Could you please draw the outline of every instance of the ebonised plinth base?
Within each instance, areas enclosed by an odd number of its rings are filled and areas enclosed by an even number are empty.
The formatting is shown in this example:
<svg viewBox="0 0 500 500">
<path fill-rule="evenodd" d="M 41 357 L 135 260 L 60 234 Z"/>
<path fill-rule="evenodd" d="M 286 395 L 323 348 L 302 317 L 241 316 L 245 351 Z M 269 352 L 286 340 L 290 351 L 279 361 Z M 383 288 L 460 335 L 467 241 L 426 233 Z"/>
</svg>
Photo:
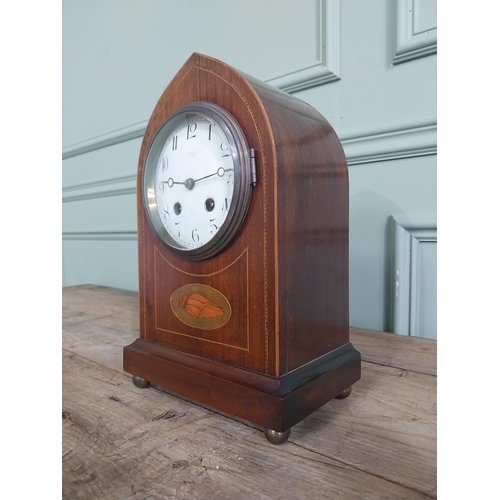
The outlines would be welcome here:
<svg viewBox="0 0 500 500">
<path fill-rule="evenodd" d="M 258 425 L 276 433 L 284 434 L 294 425 L 335 397 L 341 397 L 360 377 L 360 356 L 358 351 L 349 343 L 297 369 L 278 377 L 261 374 L 186 353 L 138 338 L 134 343 L 124 348 L 124 370 L 134 375 L 134 381 L 143 379 L 145 383 L 150 382 L 166 388 L 199 402 Z"/>
</svg>

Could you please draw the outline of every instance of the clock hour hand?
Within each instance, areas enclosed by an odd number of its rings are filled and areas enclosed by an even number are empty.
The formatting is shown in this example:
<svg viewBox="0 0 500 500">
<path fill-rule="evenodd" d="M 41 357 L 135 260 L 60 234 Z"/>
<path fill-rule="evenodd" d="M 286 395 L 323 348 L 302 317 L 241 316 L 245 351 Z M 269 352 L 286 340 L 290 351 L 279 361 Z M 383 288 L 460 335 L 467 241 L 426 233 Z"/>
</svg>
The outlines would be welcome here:
<svg viewBox="0 0 500 500">
<path fill-rule="evenodd" d="M 192 190 L 195 184 L 195 180 L 191 178 L 186 179 L 186 181 L 180 182 L 174 181 L 173 178 L 170 178 L 166 181 L 161 181 L 161 185 L 167 184 L 170 188 L 174 186 L 176 184 L 184 185 L 187 189 Z"/>
<path fill-rule="evenodd" d="M 162 181 L 159 183 L 163 184 L 167 184 L 169 188 L 170 187 L 173 187 L 174 184 L 180 184 L 185 185 L 187 181 L 185 182 L 177 182 L 172 179 L 174 178 L 170 178 L 166 181 Z"/>
</svg>

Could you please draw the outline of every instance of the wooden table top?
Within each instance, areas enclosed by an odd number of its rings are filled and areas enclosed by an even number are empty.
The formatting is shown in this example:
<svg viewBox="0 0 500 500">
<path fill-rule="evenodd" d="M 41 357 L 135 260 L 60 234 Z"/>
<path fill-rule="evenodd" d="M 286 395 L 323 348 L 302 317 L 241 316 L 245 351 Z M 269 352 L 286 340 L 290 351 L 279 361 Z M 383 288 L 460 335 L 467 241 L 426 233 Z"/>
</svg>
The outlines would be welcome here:
<svg viewBox="0 0 500 500">
<path fill-rule="evenodd" d="M 138 299 L 136 293 L 91 285 L 63 288 L 63 499 L 163 499 L 287 499 L 399 499 L 436 498 L 436 341 L 355 328 L 351 328 L 351 341 L 362 355 L 362 375 L 346 400 L 333 400 L 292 428 L 290 439 L 280 447 L 270 444 L 260 430 L 175 396 L 158 387 L 137 389 L 122 368 L 122 348 L 138 337 Z"/>
</svg>

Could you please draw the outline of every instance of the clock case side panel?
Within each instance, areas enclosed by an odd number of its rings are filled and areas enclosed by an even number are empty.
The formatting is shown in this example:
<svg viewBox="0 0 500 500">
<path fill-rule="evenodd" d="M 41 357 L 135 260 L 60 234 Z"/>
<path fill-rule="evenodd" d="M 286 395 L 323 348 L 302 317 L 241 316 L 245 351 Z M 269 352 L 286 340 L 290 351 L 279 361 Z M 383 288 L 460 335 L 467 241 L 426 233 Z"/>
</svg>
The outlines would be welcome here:
<svg viewBox="0 0 500 500">
<path fill-rule="evenodd" d="M 348 346 L 360 367 L 359 354 L 349 342 L 349 276 L 348 272 L 349 202 L 348 170 L 344 152 L 336 133 L 326 119 L 310 105 L 269 85 L 248 77 L 263 102 L 272 127 L 278 162 L 276 185 L 277 201 L 279 304 L 280 374 L 289 373 L 317 359 L 330 356 L 333 360 L 338 354 L 339 349 Z M 349 371 L 345 387 L 355 382 L 360 376 L 360 369 Z"/>
<path fill-rule="evenodd" d="M 140 153 L 137 180 L 137 194 L 139 269 L 140 331 L 141 339 L 163 344 L 169 347 L 273 376 L 277 374 L 275 326 L 276 322 L 275 301 L 276 296 L 274 260 L 273 192 L 265 187 L 274 183 L 275 152 L 271 145 L 268 122 L 259 99 L 245 78 L 228 65 L 200 54 L 193 54 L 178 72 L 163 93 L 154 109 L 144 135 Z M 232 114 L 241 126 L 250 146 L 255 149 L 257 168 L 257 186 L 253 189 L 252 198 L 247 216 L 239 233 L 227 248 L 214 258 L 196 262 L 188 262 L 170 253 L 159 240 L 152 230 L 143 209 L 142 176 L 147 153 L 156 131 L 167 118 L 180 107 L 194 101 L 207 101 L 220 105 Z M 157 256 L 157 262 L 168 261 L 172 266 L 191 276 L 202 276 L 191 280 L 210 285 L 211 278 L 207 278 L 233 262 L 241 255 L 248 259 L 248 273 L 249 321 L 253 325 L 246 333 L 249 345 L 248 351 L 226 347 L 223 342 L 201 342 L 189 335 L 175 335 L 168 333 L 158 333 L 158 320 L 153 293 L 149 284 L 155 281 L 153 255 Z M 244 280 L 236 280 L 232 286 L 239 289 L 245 288 Z M 180 274 L 172 272 L 172 276 L 165 276 L 165 282 L 171 282 Z M 210 334 L 204 331 L 201 336 Z"/>
</svg>

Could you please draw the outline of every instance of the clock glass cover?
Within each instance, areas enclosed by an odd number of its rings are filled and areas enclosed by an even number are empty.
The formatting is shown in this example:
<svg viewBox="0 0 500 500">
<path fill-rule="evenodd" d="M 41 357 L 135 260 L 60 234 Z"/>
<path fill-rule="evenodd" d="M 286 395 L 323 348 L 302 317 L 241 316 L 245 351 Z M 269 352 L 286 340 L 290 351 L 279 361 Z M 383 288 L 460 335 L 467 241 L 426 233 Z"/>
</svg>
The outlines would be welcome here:
<svg viewBox="0 0 500 500">
<path fill-rule="evenodd" d="M 150 146 L 144 167 L 143 188 L 144 201 L 149 220 L 156 233 L 169 249 L 187 259 L 198 260 L 209 258 L 220 252 L 235 236 L 244 220 L 250 200 L 252 186 L 255 182 L 253 151 L 249 149 L 244 133 L 232 115 L 219 106 L 206 102 L 195 102 L 180 108 L 169 117 L 159 129 Z"/>
</svg>

